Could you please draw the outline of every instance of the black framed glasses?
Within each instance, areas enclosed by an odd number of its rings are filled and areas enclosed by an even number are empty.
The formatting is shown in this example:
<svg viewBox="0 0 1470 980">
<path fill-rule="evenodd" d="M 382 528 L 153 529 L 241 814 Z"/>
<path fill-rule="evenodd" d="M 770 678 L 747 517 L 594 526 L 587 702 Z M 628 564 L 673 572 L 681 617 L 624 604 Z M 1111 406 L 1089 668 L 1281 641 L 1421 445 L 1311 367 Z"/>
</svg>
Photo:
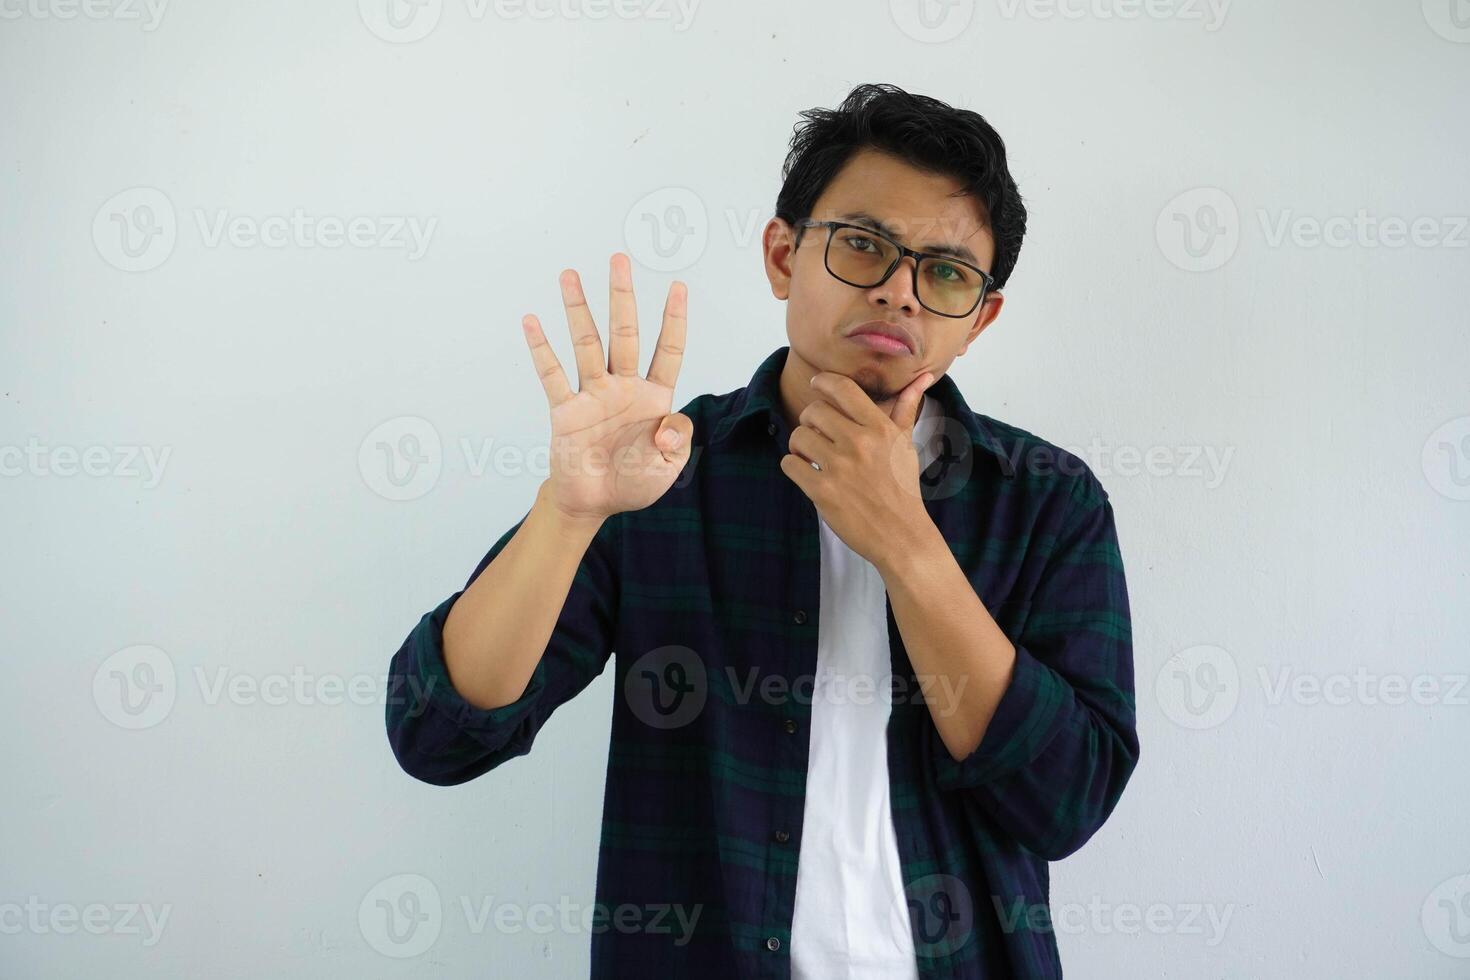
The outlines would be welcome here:
<svg viewBox="0 0 1470 980">
<path fill-rule="evenodd" d="M 806 228 L 825 227 L 830 230 L 823 258 L 828 273 L 840 281 L 859 288 L 873 288 L 887 281 L 906 257 L 914 257 L 914 293 L 921 306 L 939 315 L 956 318 L 968 316 L 978 307 L 994 283 L 994 277 L 973 265 L 951 257 L 913 250 L 870 228 L 841 221 L 821 221 L 808 218 L 797 221 L 796 248 Z"/>
</svg>

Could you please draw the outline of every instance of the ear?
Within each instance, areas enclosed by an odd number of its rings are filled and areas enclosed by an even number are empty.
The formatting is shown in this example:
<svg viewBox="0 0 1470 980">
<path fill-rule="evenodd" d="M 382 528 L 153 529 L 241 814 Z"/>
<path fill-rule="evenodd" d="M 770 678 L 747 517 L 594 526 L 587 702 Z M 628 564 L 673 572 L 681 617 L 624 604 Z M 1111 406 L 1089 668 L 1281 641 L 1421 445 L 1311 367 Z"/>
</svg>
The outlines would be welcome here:
<svg viewBox="0 0 1470 980">
<path fill-rule="evenodd" d="M 796 229 L 780 217 L 770 219 L 763 231 L 763 245 L 764 265 L 774 296 L 779 300 L 786 300 L 790 293 L 790 284 L 794 271 Z"/>
<path fill-rule="evenodd" d="M 998 289 L 988 295 L 977 312 L 976 317 L 957 356 L 965 353 L 970 345 L 999 315 L 1005 299 L 1004 295 Z"/>
</svg>

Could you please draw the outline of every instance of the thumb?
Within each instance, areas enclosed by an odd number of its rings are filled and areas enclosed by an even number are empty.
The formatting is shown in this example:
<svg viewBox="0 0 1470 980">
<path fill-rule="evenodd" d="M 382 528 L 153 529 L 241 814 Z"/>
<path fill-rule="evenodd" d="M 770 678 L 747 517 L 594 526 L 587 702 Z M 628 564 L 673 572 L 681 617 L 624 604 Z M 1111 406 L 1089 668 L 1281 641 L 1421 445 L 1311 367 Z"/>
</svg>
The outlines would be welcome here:
<svg viewBox="0 0 1470 980">
<path fill-rule="evenodd" d="M 687 457 L 692 439 L 692 421 L 688 416 L 681 413 L 672 413 L 662 418 L 655 432 L 654 439 L 655 446 L 669 459 Z"/>
<path fill-rule="evenodd" d="M 924 391 L 933 384 L 935 378 L 931 373 L 925 372 L 903 389 L 896 399 L 890 413 L 891 420 L 906 434 L 911 434 L 918 417 Z"/>
</svg>

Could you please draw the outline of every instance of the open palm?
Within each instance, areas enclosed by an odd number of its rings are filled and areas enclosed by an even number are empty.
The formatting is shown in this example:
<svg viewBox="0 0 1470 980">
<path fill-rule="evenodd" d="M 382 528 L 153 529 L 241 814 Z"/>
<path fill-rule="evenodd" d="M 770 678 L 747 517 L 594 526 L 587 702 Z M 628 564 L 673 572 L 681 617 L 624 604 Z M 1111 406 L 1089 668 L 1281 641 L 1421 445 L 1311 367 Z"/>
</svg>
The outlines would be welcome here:
<svg viewBox="0 0 1470 980">
<path fill-rule="evenodd" d="M 574 392 L 535 315 L 523 318 L 523 330 L 551 410 L 550 473 L 545 488 L 552 502 L 570 517 L 599 519 L 652 504 L 668 490 L 689 458 L 693 425 L 686 415 L 670 413 L 674 387 L 682 361 L 687 322 L 687 291 L 680 281 L 671 285 L 654 354 L 646 377 L 638 374 L 638 321 L 628 256 L 616 252 L 611 259 L 609 350 L 607 358 L 576 272 L 566 269 L 559 279 L 577 364 L 578 389 Z"/>
</svg>

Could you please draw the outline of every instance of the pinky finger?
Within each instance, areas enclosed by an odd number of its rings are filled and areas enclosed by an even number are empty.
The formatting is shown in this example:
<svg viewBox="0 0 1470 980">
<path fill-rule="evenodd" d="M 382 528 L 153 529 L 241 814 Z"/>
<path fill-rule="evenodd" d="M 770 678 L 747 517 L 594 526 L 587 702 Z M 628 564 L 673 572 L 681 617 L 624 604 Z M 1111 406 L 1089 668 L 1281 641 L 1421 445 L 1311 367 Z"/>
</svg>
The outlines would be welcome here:
<svg viewBox="0 0 1470 980">
<path fill-rule="evenodd" d="M 548 401 L 549 406 L 553 408 L 574 396 L 566 376 L 535 315 L 529 314 L 522 318 L 523 333 L 529 347 L 534 365 Z"/>
</svg>

